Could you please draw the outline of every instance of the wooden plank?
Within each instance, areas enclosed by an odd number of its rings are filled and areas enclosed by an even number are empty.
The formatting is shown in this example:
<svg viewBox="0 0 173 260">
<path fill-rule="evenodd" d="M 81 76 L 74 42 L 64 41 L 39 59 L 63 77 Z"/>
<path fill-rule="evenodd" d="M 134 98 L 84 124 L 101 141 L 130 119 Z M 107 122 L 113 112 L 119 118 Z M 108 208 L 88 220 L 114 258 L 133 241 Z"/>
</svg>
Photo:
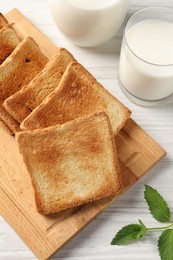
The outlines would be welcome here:
<svg viewBox="0 0 173 260">
<path fill-rule="evenodd" d="M 110 204 L 117 198 L 111 198 L 105 199 L 83 206 L 61 212 L 48 217 L 43 216 L 37 213 L 35 206 L 33 192 L 29 175 L 23 162 L 14 138 L 7 133 L 3 128 L 0 128 L 0 177 L 0 213 L 8 222 L 36 255 L 40 259 L 46 259 L 62 247 L 72 238 L 78 233 L 90 222 L 106 208 Z M 141 128 L 130 118 L 124 127 L 115 139 L 117 144 L 124 188 L 124 192 L 150 169 L 156 163 L 165 155 L 165 151 Z M 32 36 L 40 46 L 44 54 L 49 58 L 56 52 L 57 48 L 40 32 L 16 9 L 7 14 L 7 18 L 13 25 L 22 38 L 28 35 Z"/>
</svg>

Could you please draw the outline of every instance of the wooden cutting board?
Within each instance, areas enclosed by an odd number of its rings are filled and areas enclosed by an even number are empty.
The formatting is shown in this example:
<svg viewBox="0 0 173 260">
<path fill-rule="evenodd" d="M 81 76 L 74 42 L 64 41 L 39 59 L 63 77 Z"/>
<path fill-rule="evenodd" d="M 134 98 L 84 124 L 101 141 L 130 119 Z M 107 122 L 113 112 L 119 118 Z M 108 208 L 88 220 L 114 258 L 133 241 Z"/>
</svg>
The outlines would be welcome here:
<svg viewBox="0 0 173 260">
<path fill-rule="evenodd" d="M 106 199 L 80 207 L 68 210 L 46 217 L 37 213 L 35 207 L 33 190 L 31 184 L 30 179 L 17 147 L 14 137 L 10 136 L 1 126 L 0 129 L 0 213 L 8 222 L 36 255 L 40 259 L 46 259 L 63 246 L 108 206 L 114 199 Z M 140 127 L 130 118 L 125 126 L 118 135 L 116 139 L 124 187 L 124 191 L 126 190 L 140 178 L 165 155 L 165 151 Z M 52 43 L 27 20 L 18 10 L 14 9 L 5 16 L 13 25 L 21 37 L 28 35 L 32 36 L 40 46 L 45 55 L 49 58 L 56 52 L 57 47 Z"/>
</svg>

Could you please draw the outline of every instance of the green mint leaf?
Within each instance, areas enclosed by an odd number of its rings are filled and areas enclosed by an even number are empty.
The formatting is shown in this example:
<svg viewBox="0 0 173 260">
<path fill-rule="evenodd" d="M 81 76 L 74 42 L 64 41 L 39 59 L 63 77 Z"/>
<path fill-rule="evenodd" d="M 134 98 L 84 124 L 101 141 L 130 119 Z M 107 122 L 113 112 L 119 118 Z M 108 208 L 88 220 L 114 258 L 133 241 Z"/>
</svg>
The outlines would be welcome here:
<svg viewBox="0 0 173 260">
<path fill-rule="evenodd" d="M 140 219 L 138 220 L 141 227 L 141 231 L 143 234 L 143 236 L 148 229 L 147 228 L 141 220 Z"/>
<path fill-rule="evenodd" d="M 158 246 L 161 259 L 162 260 L 172 260 L 173 258 L 173 229 L 168 229 L 164 231 L 163 232 L 159 238 L 158 242 Z"/>
<path fill-rule="evenodd" d="M 145 185 L 145 189 L 144 196 L 146 200 L 149 207 L 151 213 L 153 217 L 157 220 L 161 222 L 166 222 L 170 220 L 170 211 L 167 204 L 163 198 L 158 192 L 158 191 L 147 185 Z"/>
<path fill-rule="evenodd" d="M 111 243 L 111 245 L 121 245 L 126 244 L 131 241 L 140 239 L 145 233 L 147 229 L 144 224 L 140 220 L 140 224 L 132 224 L 125 226 L 120 230 L 118 232 L 113 239 Z"/>
</svg>

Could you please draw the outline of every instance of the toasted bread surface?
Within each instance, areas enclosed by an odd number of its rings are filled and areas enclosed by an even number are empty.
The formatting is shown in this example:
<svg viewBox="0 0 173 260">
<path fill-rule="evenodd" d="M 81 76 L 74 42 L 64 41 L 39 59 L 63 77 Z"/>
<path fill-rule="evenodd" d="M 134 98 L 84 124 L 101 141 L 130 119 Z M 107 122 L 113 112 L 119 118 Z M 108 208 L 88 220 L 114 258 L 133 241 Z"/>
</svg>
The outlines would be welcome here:
<svg viewBox="0 0 173 260">
<path fill-rule="evenodd" d="M 32 111 L 34 109 L 57 87 L 59 83 L 61 78 L 70 62 L 75 61 L 74 57 L 64 48 L 60 48 L 57 52 L 55 56 L 49 61 L 45 67 L 27 86 L 23 88 L 19 91 L 5 100 L 4 105 L 5 109 L 19 122 L 21 123 Z"/>
<path fill-rule="evenodd" d="M 20 40 L 15 31 L 11 26 L 12 25 L 6 24 L 0 31 L 0 64 L 4 62 L 4 61 L 13 51 L 20 42 Z"/>
<path fill-rule="evenodd" d="M 3 28 L 7 23 L 8 25 L 8 21 L 7 20 L 1 12 L 0 14 L 0 29 Z"/>
<path fill-rule="evenodd" d="M 41 214 L 48 214 L 87 203 L 96 200 L 109 196 L 113 196 L 118 194 L 122 191 L 121 180 L 114 138 L 109 119 L 105 113 L 101 112 L 86 116 L 64 124 L 37 130 L 20 132 L 16 134 L 17 141 L 25 163 L 31 178 L 35 194 L 36 205 L 38 210 Z"/>
<path fill-rule="evenodd" d="M 41 52 L 38 46 L 35 42 L 31 37 L 28 37 L 22 41 L 15 49 L 9 57 L 1 64 L 0 69 L 0 106 L 2 107 L 3 101 L 11 95 L 18 91 L 25 85 L 29 83 L 44 67 L 48 60 Z M 8 112 L 4 117 L 4 109 L 0 109 L 0 119 L 6 120 L 6 124 L 15 131 L 19 125 L 16 120 L 17 126 L 16 124 L 15 128 L 10 119 L 8 120 Z M 10 114 L 9 118 L 11 118 Z"/>
<path fill-rule="evenodd" d="M 101 111 L 105 111 L 109 118 L 113 129 L 114 135 L 122 128 L 126 121 L 130 116 L 130 111 L 119 101 L 106 90 L 83 66 L 76 62 L 69 64 L 61 80 L 57 89 L 56 89 L 22 122 L 21 127 L 23 130 L 32 129 L 42 128 L 57 124 L 62 124 L 66 122 L 74 119 L 94 112 Z"/>
</svg>

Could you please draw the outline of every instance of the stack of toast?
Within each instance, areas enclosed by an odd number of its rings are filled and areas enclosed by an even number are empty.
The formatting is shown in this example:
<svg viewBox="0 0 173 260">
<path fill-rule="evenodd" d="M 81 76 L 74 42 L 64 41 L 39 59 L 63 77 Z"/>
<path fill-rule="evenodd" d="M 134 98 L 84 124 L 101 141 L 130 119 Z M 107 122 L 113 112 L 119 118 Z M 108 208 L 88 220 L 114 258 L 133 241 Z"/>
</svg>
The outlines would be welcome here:
<svg viewBox="0 0 173 260">
<path fill-rule="evenodd" d="M 35 194 L 35 201 L 38 212 L 45 215 L 81 205 L 110 196 L 116 196 L 123 190 L 115 141 L 115 137 L 132 113 L 119 101 L 113 96 L 64 48 L 59 48 L 54 56 L 48 61 L 35 41 L 30 37 L 21 40 L 15 31 L 1 13 L 0 15 L 0 37 L 4 47 L 0 49 L 0 119 L 1 123 L 9 133 L 15 135 L 21 153 L 31 178 Z"/>
</svg>

